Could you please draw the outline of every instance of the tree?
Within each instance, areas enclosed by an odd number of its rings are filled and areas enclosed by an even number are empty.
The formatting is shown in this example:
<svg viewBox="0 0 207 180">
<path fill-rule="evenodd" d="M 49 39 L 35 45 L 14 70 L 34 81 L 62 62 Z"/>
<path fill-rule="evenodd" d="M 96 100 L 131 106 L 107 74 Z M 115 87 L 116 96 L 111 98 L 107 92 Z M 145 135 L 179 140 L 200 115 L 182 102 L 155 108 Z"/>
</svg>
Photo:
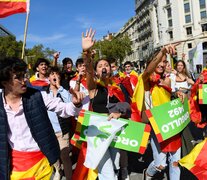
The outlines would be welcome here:
<svg viewBox="0 0 207 180">
<path fill-rule="evenodd" d="M 6 36 L 4 37 L 0 37 L 0 59 L 2 59 L 8 57 L 16 57 L 21 58 L 22 49 L 23 43 L 22 41 L 16 41 L 16 38 L 13 36 Z M 28 57 L 29 63 L 34 64 L 37 58 L 45 58 L 51 61 L 53 57 L 53 55 L 56 51 L 54 49 L 46 48 L 41 44 L 37 45 L 36 45 L 29 49 L 25 49 L 25 56 L 27 56 Z"/>
<path fill-rule="evenodd" d="M 3 37 L 0 37 L 0 59 L 2 59 L 8 57 L 16 57 L 21 58 L 22 45 L 23 45 L 22 41 L 17 42 L 14 36 L 7 36 Z"/>
<path fill-rule="evenodd" d="M 129 54 L 132 52 L 131 46 L 131 42 L 128 36 L 124 36 L 122 37 L 114 37 L 110 40 L 107 40 L 99 41 L 95 44 L 94 48 L 97 52 L 97 55 L 95 56 L 95 60 L 99 59 L 100 57 L 104 58 L 104 57 L 108 58 L 112 57 L 120 61 L 118 62 L 121 63 L 122 63 L 123 59 Z"/>
</svg>

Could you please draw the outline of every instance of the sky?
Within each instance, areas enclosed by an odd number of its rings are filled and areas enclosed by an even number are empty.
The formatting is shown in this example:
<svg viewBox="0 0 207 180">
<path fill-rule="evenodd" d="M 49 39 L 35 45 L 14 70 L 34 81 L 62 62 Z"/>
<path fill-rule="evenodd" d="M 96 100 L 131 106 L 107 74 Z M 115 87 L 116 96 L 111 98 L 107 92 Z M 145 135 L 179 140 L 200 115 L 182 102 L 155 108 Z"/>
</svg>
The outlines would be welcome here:
<svg viewBox="0 0 207 180">
<path fill-rule="evenodd" d="M 44 47 L 48 47 L 57 51 L 61 52 L 59 60 L 60 62 L 64 57 L 68 57 L 72 58 L 74 62 L 81 54 L 81 34 L 91 27 L 95 29 L 96 31 L 95 39 L 98 40 L 100 39 L 109 32 L 111 33 L 118 32 L 124 25 L 129 19 L 135 15 L 135 0 L 104 0 L 102 1 L 96 0 L 30 0 L 30 13 L 28 25 L 27 41 L 26 48 L 31 48 L 35 45 L 39 44 L 43 44 Z M 22 14 L 17 14 L 9 16 L 5 18 L 0 19 L 0 23 L 7 29 L 15 35 L 17 40 L 23 40 L 24 29 L 25 25 L 26 14 L 24 13 Z"/>
</svg>

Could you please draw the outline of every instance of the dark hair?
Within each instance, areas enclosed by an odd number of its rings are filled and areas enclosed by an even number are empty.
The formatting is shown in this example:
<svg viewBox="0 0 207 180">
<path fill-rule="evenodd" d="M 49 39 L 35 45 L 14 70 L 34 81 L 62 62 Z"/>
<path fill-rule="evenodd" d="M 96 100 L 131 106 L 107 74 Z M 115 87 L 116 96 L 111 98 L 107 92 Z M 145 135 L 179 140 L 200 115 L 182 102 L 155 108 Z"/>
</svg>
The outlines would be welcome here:
<svg viewBox="0 0 207 180">
<path fill-rule="evenodd" d="M 0 88 L 4 88 L 2 84 L 3 81 L 8 81 L 12 78 L 12 74 L 14 73 L 25 72 L 27 71 L 27 65 L 23 60 L 16 58 L 6 58 L 0 61 Z"/>
<path fill-rule="evenodd" d="M 54 72 L 60 75 L 61 74 L 60 69 L 56 66 L 51 66 L 53 67 L 49 67 L 47 74 L 48 72 L 48 77 L 51 73 L 55 73 Z"/>
<path fill-rule="evenodd" d="M 103 60 L 107 62 L 108 62 L 108 63 L 111 69 L 111 65 L 109 60 L 107 59 L 101 58 L 103 59 L 99 59 L 95 62 L 94 67 L 95 72 L 97 67 L 97 66 L 99 62 Z"/>
<path fill-rule="evenodd" d="M 128 61 L 127 60 L 124 64 L 124 68 L 126 65 L 129 65 L 133 67 L 133 66 L 132 62 Z"/>
<path fill-rule="evenodd" d="M 175 65 L 175 70 L 177 70 L 178 63 L 182 63 L 184 67 L 183 72 L 186 76 L 190 77 L 190 76 L 187 69 L 186 64 L 183 60 L 178 60 Z"/>
<path fill-rule="evenodd" d="M 115 63 L 116 66 L 118 66 L 117 60 L 115 58 L 111 57 L 109 58 L 108 59 L 110 63 L 110 64 Z"/>
<path fill-rule="evenodd" d="M 39 65 L 40 63 L 45 62 L 48 67 L 50 64 L 50 62 L 46 59 L 42 58 L 38 58 L 36 62 L 33 67 L 33 71 L 36 72 L 37 70 L 36 69 Z"/>
<path fill-rule="evenodd" d="M 76 67 L 77 69 L 78 65 L 80 65 L 84 63 L 83 58 L 78 58 L 76 61 Z"/>
<path fill-rule="evenodd" d="M 67 64 L 69 61 L 73 66 L 73 62 L 71 58 L 67 57 L 63 59 L 62 62 L 63 66 Z"/>
</svg>

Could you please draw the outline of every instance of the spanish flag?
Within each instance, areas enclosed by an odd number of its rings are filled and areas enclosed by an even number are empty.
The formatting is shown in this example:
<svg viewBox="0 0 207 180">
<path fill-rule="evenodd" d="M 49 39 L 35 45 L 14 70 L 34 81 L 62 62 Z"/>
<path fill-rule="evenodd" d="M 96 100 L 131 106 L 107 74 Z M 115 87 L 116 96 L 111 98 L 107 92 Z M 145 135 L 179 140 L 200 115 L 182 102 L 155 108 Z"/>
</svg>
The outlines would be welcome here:
<svg viewBox="0 0 207 180">
<path fill-rule="evenodd" d="M 20 13 L 24 13 L 29 12 L 29 8 L 30 0 L 0 0 L 0 18 L 2 18 L 15 14 Z"/>
<path fill-rule="evenodd" d="M 48 160 L 41 151 L 31 152 L 22 152 L 14 150 L 12 150 L 11 157 L 12 155 L 11 161 L 11 165 L 12 169 L 10 177 L 11 180 L 35 180 L 40 179 L 45 180 L 49 180 L 51 177 L 53 169 L 50 165 Z"/>
<path fill-rule="evenodd" d="M 195 146 L 193 150 L 186 156 L 182 158 L 179 162 L 180 165 L 185 167 L 186 168 L 191 172 L 200 180 L 206 180 L 207 178 L 207 161 L 206 157 L 207 147 L 207 138 L 204 139 L 206 140 L 204 140 Z"/>
</svg>

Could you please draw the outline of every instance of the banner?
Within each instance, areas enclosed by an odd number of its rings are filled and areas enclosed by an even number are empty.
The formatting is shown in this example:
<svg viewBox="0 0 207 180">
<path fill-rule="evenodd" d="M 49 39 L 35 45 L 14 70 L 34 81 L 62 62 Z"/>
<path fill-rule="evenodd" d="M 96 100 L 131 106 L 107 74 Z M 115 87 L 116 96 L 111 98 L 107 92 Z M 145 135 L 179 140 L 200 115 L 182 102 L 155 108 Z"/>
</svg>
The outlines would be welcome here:
<svg viewBox="0 0 207 180">
<path fill-rule="evenodd" d="M 98 115 L 92 114 L 91 116 L 90 114 L 90 119 L 87 130 L 85 130 L 84 134 L 86 134 L 87 138 L 87 145 L 86 158 L 84 164 L 84 166 L 92 169 L 96 169 L 101 160 L 108 149 L 117 132 L 121 131 L 122 127 L 127 124 L 127 122 L 121 121 L 119 121 L 115 119 L 107 120 L 108 117 L 101 117 L 101 119 Z"/>
<path fill-rule="evenodd" d="M 207 104 L 207 84 L 199 84 L 199 104 Z"/>
<path fill-rule="evenodd" d="M 19 13 L 24 13 L 29 12 L 29 7 L 30 1 L 28 0 L 0 0 L 0 18 L 3 18 L 8 16 L 11 15 Z"/>
<path fill-rule="evenodd" d="M 197 71 L 196 66 L 197 65 L 202 65 L 203 67 L 203 46 L 201 41 L 197 46 L 189 51 L 189 65 L 190 65 L 189 69 L 190 71 L 195 72 Z"/>
<path fill-rule="evenodd" d="M 183 105 L 180 100 L 181 99 L 176 99 L 167 103 L 162 104 L 146 111 L 146 114 L 150 122 L 158 140 L 158 142 L 161 142 L 166 140 L 181 132 L 187 125 L 190 121 L 189 112 L 188 99 L 186 98 Z"/>
<path fill-rule="evenodd" d="M 122 121 L 126 123 L 127 123 L 121 130 L 120 132 L 116 133 L 116 134 L 110 145 L 112 147 L 138 153 L 144 154 L 145 150 L 146 150 L 150 133 L 151 129 L 149 125 L 142 123 L 132 121 L 120 118 L 118 120 L 116 119 L 115 121 Z M 71 141 L 72 144 L 77 144 L 77 139 L 79 143 L 80 142 L 83 141 L 87 141 L 87 136 L 89 136 L 87 133 L 89 127 L 90 121 L 95 121 L 99 122 L 101 120 L 111 122 L 107 120 L 108 116 L 106 115 L 101 114 L 82 110 L 79 115 L 77 124 L 76 128 L 76 132 Z M 97 138 L 105 138 L 108 136 L 107 131 L 108 131 L 107 126 L 100 127 L 100 124 L 98 128 L 99 129 L 98 131 L 99 133 L 101 128 L 101 134 L 96 135 Z M 94 129 L 94 133 L 96 131 L 97 133 L 97 129 Z"/>
</svg>

